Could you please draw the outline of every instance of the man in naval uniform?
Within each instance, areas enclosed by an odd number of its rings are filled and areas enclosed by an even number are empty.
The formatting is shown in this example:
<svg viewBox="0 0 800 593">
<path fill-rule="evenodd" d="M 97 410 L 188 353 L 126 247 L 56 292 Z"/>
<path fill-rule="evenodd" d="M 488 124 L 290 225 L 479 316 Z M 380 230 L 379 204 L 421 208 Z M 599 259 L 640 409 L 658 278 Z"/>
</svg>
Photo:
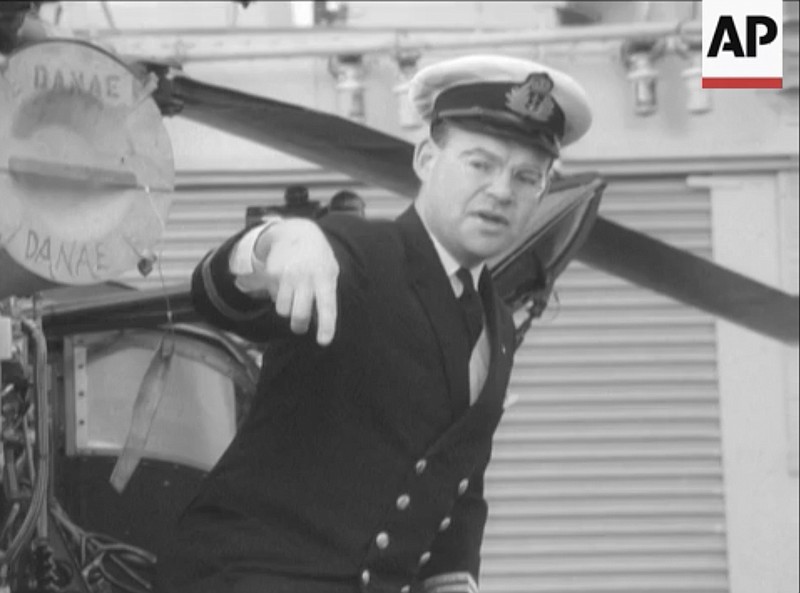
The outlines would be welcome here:
<svg viewBox="0 0 800 593">
<path fill-rule="evenodd" d="M 472 56 L 438 63 L 420 71 L 411 83 L 411 101 L 430 124 L 430 135 L 416 146 L 413 165 L 422 185 L 414 204 L 395 221 L 378 221 L 334 213 L 315 222 L 293 219 L 269 222 L 236 235 L 205 257 L 192 276 L 194 305 L 211 323 L 267 345 L 257 396 L 241 429 L 180 519 L 173 549 L 160 560 L 160 588 L 168 593 L 342 593 L 477 592 L 480 550 L 487 513 L 483 484 L 494 432 L 501 416 L 512 361 L 513 327 L 511 316 L 494 289 L 484 262 L 507 249 L 519 237 L 547 189 L 552 164 L 561 147 L 577 140 L 589 127 L 591 117 L 584 91 L 567 75 L 528 60 L 497 56 Z"/>
</svg>

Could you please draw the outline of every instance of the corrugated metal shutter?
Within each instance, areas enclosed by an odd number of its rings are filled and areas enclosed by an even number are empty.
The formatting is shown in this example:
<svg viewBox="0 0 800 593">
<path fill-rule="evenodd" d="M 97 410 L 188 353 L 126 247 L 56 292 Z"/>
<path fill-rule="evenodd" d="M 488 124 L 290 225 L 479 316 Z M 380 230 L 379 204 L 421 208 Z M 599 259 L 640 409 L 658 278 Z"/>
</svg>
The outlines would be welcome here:
<svg viewBox="0 0 800 593">
<path fill-rule="evenodd" d="M 558 298 L 531 331 L 517 356 L 511 389 L 520 400 L 508 410 L 498 433 L 487 482 L 490 516 L 484 547 L 482 585 L 483 593 L 722 593 L 728 590 L 714 323 L 709 316 L 574 262 L 557 285 Z M 312 198 L 325 202 L 338 189 L 349 186 L 367 199 L 369 216 L 394 216 L 409 202 L 326 173 L 306 171 L 247 178 L 227 176 L 182 180 L 167 226 L 161 263 L 165 284 L 185 281 L 203 253 L 242 227 L 247 205 L 280 204 L 286 184 L 301 182 L 309 185 Z M 601 208 L 605 216 L 703 256 L 711 256 L 710 196 L 702 191 L 689 189 L 681 178 L 638 180 L 611 179 Z M 126 279 L 145 288 L 157 288 L 160 283 L 157 271 L 144 281 L 130 274 Z"/>
<path fill-rule="evenodd" d="M 309 187 L 310 198 L 325 204 L 336 191 L 345 188 L 355 190 L 367 201 L 369 216 L 394 216 L 409 201 L 396 198 L 379 189 L 369 188 L 353 182 L 346 177 L 314 170 L 271 172 L 260 175 L 249 175 L 245 173 L 187 174 L 179 176 L 160 251 L 158 263 L 148 277 L 142 278 L 135 269 L 121 276 L 120 281 L 138 288 L 156 290 L 162 285 L 173 285 L 188 281 L 192 271 L 205 253 L 244 227 L 247 206 L 282 205 L 285 188 L 289 185 L 301 183 Z"/>
<path fill-rule="evenodd" d="M 491 515 L 485 540 L 482 585 L 483 593 L 679 593 L 713 593 L 728 591 L 724 509 L 714 323 L 711 317 L 578 263 L 572 264 L 557 284 L 558 299 L 531 330 L 517 355 L 510 391 L 520 398 L 507 412 L 495 441 L 495 452 L 486 483 Z M 711 249 L 710 202 L 707 193 L 689 189 L 681 178 L 638 181 L 611 180 L 601 210 L 606 217 L 708 258 Z"/>
</svg>

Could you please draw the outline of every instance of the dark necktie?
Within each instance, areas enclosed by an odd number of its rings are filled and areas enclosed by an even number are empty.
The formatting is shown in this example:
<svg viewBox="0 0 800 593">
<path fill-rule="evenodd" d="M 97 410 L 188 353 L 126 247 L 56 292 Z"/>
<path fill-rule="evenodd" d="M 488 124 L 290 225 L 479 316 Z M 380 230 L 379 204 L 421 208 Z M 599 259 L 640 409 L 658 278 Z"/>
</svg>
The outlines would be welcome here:
<svg viewBox="0 0 800 593">
<path fill-rule="evenodd" d="M 470 352 L 473 350 L 483 329 L 483 309 L 481 299 L 475 288 L 472 276 L 469 271 L 463 268 L 460 268 L 455 274 L 462 284 L 463 288 L 461 296 L 458 299 L 462 309 L 469 339 Z"/>
</svg>

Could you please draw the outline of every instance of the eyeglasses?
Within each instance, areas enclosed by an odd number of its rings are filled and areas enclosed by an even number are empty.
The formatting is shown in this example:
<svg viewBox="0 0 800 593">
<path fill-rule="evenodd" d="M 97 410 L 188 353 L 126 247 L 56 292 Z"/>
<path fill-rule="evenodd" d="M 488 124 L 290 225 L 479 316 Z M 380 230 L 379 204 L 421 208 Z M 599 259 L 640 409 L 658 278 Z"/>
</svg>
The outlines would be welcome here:
<svg viewBox="0 0 800 593">
<path fill-rule="evenodd" d="M 533 196 L 538 200 L 547 188 L 549 177 L 549 167 L 545 169 L 529 168 L 525 167 L 510 171 L 510 183 L 512 192 L 521 197 Z M 462 159 L 462 165 L 468 178 L 478 184 L 484 184 L 488 187 L 493 185 L 498 179 L 508 174 L 507 168 L 497 161 L 480 155 L 473 154 Z"/>
</svg>

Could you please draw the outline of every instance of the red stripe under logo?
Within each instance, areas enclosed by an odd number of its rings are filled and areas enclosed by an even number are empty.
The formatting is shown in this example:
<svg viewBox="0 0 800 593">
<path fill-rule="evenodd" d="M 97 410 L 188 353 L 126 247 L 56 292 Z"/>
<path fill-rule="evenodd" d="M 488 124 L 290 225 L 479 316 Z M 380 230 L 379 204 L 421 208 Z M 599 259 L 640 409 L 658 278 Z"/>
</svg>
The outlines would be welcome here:
<svg viewBox="0 0 800 593">
<path fill-rule="evenodd" d="M 721 88 L 742 89 L 762 88 L 773 89 L 782 89 L 782 78 L 778 77 L 773 78 L 761 77 L 702 77 L 702 88 L 707 89 Z"/>
</svg>

